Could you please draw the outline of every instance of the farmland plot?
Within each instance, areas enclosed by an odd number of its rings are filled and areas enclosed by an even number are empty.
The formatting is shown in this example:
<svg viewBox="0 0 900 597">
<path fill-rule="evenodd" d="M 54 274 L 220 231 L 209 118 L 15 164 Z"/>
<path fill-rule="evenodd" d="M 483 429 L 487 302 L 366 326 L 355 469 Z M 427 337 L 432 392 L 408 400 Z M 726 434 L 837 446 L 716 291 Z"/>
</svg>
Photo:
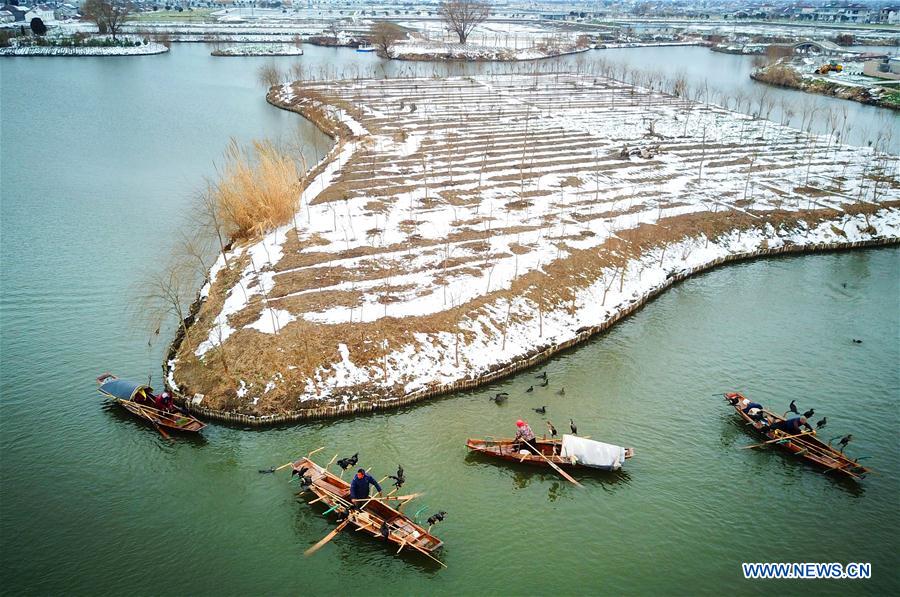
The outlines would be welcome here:
<svg viewBox="0 0 900 597">
<path fill-rule="evenodd" d="M 897 159 L 876 147 L 852 147 L 838 144 L 839 133 L 818 137 L 768 121 L 601 77 L 573 73 L 432 79 L 357 80 L 298 83 L 271 88 L 270 102 L 305 115 L 339 140 L 327 158 L 310 172 L 293 221 L 254 241 L 237 244 L 212 270 L 196 320 L 169 365 L 169 380 L 200 408 L 260 415 L 334 414 L 401 403 L 496 376 L 587 336 L 682 275 L 728 258 L 784 247 L 814 247 L 859 241 L 896 242 L 900 229 Z"/>
</svg>

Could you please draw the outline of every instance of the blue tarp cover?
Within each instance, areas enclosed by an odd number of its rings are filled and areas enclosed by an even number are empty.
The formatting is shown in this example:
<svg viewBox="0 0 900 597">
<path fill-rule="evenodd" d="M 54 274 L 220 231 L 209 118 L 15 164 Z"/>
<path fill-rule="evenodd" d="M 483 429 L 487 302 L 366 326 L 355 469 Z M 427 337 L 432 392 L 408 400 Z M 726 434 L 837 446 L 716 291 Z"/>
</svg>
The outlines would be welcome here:
<svg viewBox="0 0 900 597">
<path fill-rule="evenodd" d="M 106 381 L 99 386 L 99 391 L 119 399 L 130 400 L 134 397 L 137 391 L 143 388 L 148 395 L 152 395 L 152 389 L 150 386 L 120 379 Z"/>
</svg>

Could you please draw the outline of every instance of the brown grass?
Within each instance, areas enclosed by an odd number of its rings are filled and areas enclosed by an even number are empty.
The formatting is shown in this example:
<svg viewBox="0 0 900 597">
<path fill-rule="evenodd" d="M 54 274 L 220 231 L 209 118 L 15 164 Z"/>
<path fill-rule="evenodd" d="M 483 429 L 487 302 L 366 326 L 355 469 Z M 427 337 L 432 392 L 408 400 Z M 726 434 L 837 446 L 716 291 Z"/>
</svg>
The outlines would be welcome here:
<svg viewBox="0 0 900 597">
<path fill-rule="evenodd" d="M 284 153 L 272 141 L 253 141 L 251 148 L 241 148 L 233 138 L 225 152 L 225 162 L 220 172 L 219 180 L 213 185 L 213 191 L 229 235 L 236 240 L 255 237 L 291 220 L 297 209 L 301 190 L 300 182 L 302 174 L 295 160 Z"/>
</svg>

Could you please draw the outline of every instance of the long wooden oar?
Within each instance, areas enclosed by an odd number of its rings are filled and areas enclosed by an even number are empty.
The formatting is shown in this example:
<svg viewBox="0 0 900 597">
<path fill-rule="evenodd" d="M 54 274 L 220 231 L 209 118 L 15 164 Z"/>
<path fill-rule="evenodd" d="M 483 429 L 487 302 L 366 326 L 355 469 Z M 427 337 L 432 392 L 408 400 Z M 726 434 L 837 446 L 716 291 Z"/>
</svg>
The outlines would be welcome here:
<svg viewBox="0 0 900 597">
<path fill-rule="evenodd" d="M 577 486 L 582 487 L 582 485 L 575 479 L 550 460 L 539 450 L 533 446 L 527 441 L 523 439 L 522 441 L 527 445 L 533 449 L 554 469 L 565 479 Z"/>
<path fill-rule="evenodd" d="M 159 424 L 158 420 L 154 418 L 152 413 L 148 413 L 145 409 L 144 405 L 132 401 L 144 417 L 151 422 L 151 423 L 155 428 L 165 439 L 170 440 L 171 438 L 169 434 L 163 430 Z M 149 409 L 151 407 L 145 407 Z"/>
<path fill-rule="evenodd" d="M 314 545 L 307 549 L 304 553 L 305 556 L 309 556 L 317 551 L 331 540 L 345 527 L 350 523 L 349 517 L 348 519 L 339 524 L 335 529 Z"/>
<path fill-rule="evenodd" d="M 370 501 L 386 502 L 389 501 L 409 501 L 425 494 L 422 493 L 416 493 L 402 496 L 384 496 L 380 497 L 376 496 L 373 496 L 369 498 L 357 499 L 351 501 L 358 502 L 365 501 L 367 504 L 369 500 Z"/>
<path fill-rule="evenodd" d="M 259 472 L 264 474 L 269 473 L 274 473 L 283 469 L 291 465 L 295 461 L 291 461 L 277 467 L 272 467 L 269 469 L 260 469 Z M 324 449 L 324 446 L 312 451 L 307 454 L 306 458 L 308 458 L 312 455 Z"/>
<path fill-rule="evenodd" d="M 809 434 L 814 433 L 813 431 L 806 431 L 799 434 L 788 436 L 778 438 L 771 440 L 758 444 L 747 446 L 743 446 L 739 448 L 743 449 L 747 449 L 760 447 L 769 444 L 783 441 Z"/>
</svg>

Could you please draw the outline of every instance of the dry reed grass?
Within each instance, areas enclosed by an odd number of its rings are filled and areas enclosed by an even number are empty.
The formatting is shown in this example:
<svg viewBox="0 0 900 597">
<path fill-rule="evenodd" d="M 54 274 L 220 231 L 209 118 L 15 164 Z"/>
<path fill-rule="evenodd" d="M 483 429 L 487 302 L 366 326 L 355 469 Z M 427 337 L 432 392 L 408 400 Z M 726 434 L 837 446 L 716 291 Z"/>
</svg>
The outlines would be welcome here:
<svg viewBox="0 0 900 597">
<path fill-rule="evenodd" d="M 213 191 L 229 236 L 237 240 L 255 237 L 290 221 L 297 210 L 301 191 L 301 172 L 295 160 L 286 154 L 271 141 L 254 141 L 250 149 L 241 148 L 233 138 L 225 152 L 225 162 L 220 172 L 219 179 L 213 186 Z"/>
</svg>

